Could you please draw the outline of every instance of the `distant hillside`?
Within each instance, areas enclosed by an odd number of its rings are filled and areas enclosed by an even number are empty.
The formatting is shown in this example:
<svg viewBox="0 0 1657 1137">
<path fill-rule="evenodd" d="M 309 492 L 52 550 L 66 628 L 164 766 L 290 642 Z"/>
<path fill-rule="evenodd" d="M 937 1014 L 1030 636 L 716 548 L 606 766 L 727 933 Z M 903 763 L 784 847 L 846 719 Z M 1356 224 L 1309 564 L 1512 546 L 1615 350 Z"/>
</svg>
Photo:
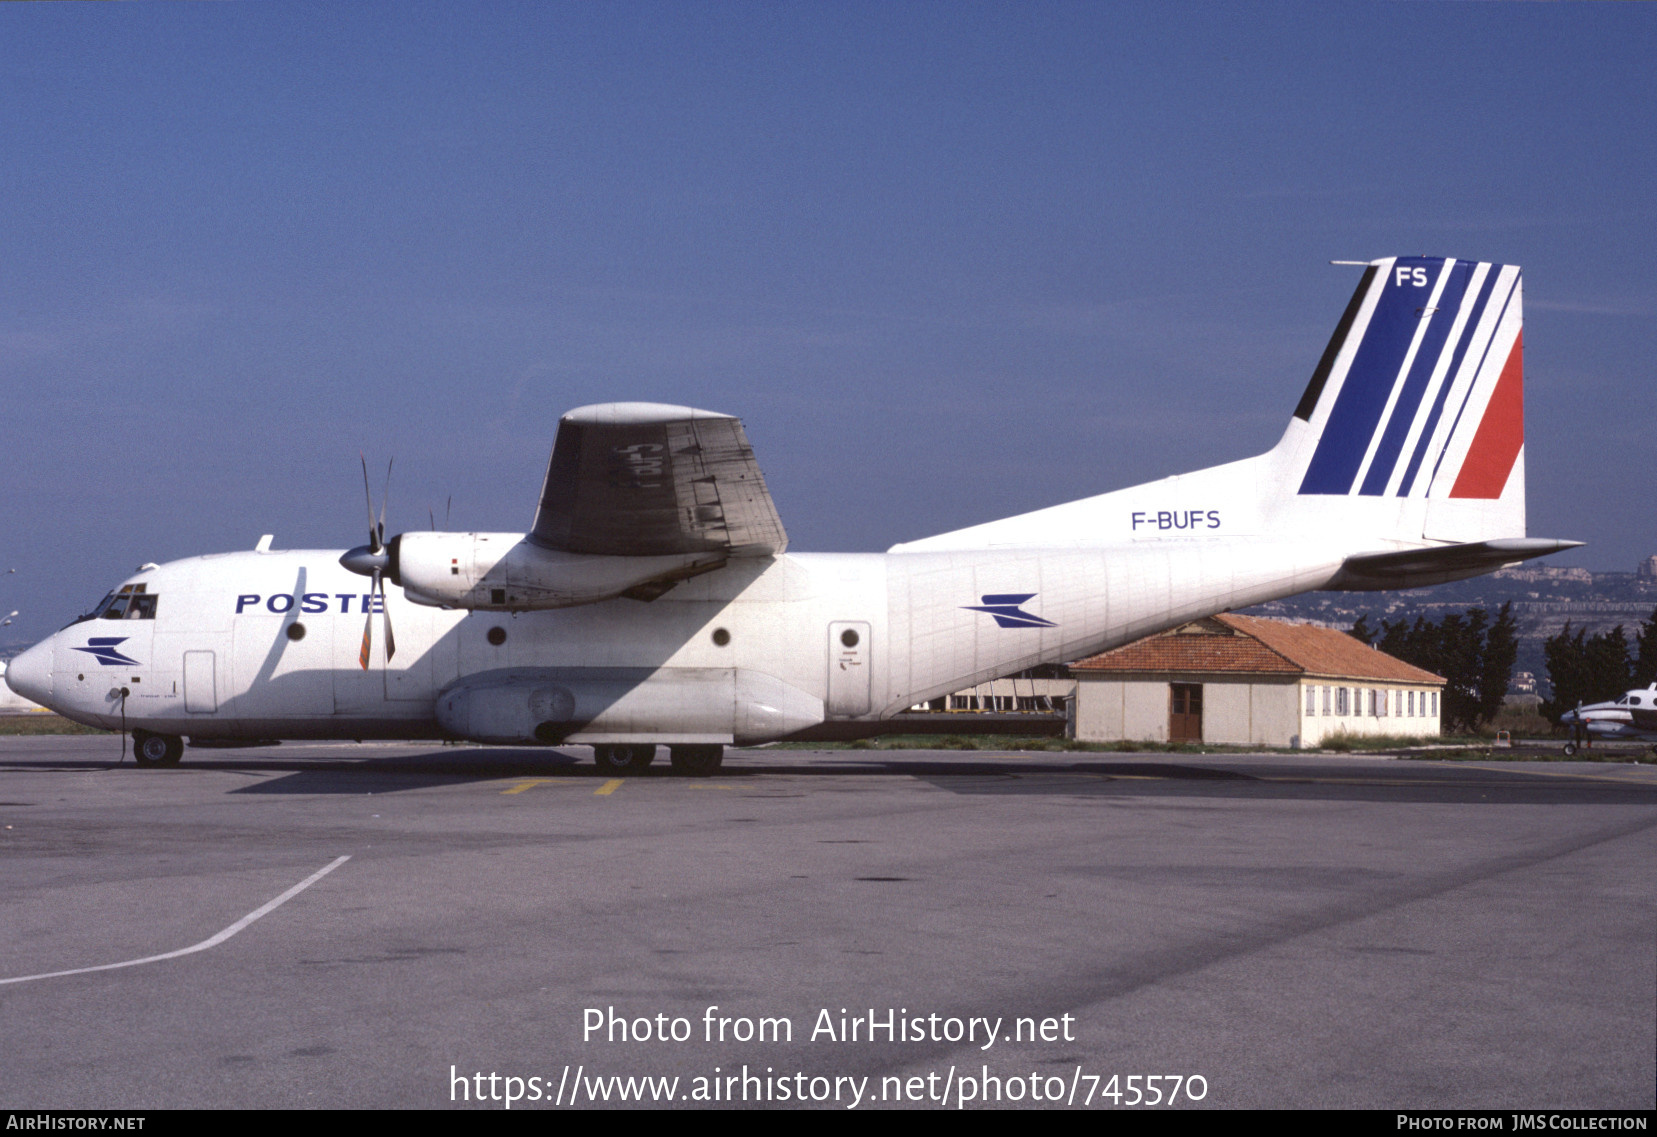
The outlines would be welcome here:
<svg viewBox="0 0 1657 1137">
<path fill-rule="evenodd" d="M 1574 628 L 1587 628 L 1591 635 L 1621 625 L 1630 637 L 1657 608 L 1657 558 L 1651 558 L 1636 573 L 1596 572 L 1581 568 L 1520 567 L 1461 582 L 1420 589 L 1388 592 L 1315 592 L 1242 610 L 1250 614 L 1305 621 L 1343 629 L 1350 628 L 1360 615 L 1369 614 L 1371 626 L 1379 629 L 1380 620 L 1413 620 L 1420 616 L 1433 620 L 1474 606 L 1495 610 L 1511 600 L 1519 634 L 1519 656 L 1516 669 L 1545 677 L 1543 643 L 1569 623 Z"/>
</svg>

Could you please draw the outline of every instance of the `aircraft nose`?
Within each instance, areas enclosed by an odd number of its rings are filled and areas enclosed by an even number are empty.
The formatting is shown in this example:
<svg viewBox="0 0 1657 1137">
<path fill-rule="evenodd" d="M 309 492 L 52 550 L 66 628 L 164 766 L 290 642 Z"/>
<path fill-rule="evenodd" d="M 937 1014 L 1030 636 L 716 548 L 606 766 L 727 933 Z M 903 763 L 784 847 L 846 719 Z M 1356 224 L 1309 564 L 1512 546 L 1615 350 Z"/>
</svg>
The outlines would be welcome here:
<svg viewBox="0 0 1657 1137">
<path fill-rule="evenodd" d="M 39 704 L 48 705 L 52 696 L 52 672 L 53 650 L 50 640 L 34 645 L 8 663 L 5 675 L 6 683 L 16 694 Z"/>
</svg>

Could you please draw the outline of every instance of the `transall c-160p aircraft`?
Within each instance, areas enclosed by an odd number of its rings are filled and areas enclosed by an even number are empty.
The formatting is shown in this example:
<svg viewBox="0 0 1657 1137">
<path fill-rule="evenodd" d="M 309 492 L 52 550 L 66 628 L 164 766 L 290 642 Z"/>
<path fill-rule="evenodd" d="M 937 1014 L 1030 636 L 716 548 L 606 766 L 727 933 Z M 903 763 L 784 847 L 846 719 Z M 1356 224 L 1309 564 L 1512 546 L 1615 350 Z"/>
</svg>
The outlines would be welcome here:
<svg viewBox="0 0 1657 1137">
<path fill-rule="evenodd" d="M 15 691 L 84 724 L 132 731 L 140 765 L 177 763 L 184 740 L 444 738 L 513 744 L 591 744 L 599 766 L 615 774 L 641 770 L 665 744 L 676 772 L 709 774 L 727 746 L 832 732 L 847 738 L 916 703 L 1036 665 L 1074 660 L 1205 615 L 1316 589 L 1397 589 L 1466 578 L 1580 543 L 1525 537 L 1521 281 L 1518 267 L 1442 258 L 1388 258 L 1370 262 L 1278 444 L 1258 456 L 896 546 L 882 554 L 793 554 L 739 419 L 684 407 L 625 402 L 580 408 L 562 418 L 530 533 L 406 532 L 387 541 L 370 513 L 370 543 L 347 552 L 254 550 L 143 566 L 91 612 L 13 660 L 6 678 Z"/>
</svg>

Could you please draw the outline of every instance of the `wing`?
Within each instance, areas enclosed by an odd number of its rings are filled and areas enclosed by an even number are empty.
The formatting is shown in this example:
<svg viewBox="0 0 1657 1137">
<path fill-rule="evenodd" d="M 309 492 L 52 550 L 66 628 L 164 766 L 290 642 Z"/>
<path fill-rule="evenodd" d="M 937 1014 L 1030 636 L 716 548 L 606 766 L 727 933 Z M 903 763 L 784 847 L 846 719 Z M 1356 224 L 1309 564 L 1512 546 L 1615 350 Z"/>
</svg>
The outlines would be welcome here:
<svg viewBox="0 0 1657 1137">
<path fill-rule="evenodd" d="M 786 535 L 738 418 L 685 407 L 643 403 L 615 403 L 578 408 L 565 415 L 560 422 L 531 536 L 540 545 L 576 553 L 638 556 L 720 551 L 729 556 L 779 555 L 786 549 Z"/>
</svg>

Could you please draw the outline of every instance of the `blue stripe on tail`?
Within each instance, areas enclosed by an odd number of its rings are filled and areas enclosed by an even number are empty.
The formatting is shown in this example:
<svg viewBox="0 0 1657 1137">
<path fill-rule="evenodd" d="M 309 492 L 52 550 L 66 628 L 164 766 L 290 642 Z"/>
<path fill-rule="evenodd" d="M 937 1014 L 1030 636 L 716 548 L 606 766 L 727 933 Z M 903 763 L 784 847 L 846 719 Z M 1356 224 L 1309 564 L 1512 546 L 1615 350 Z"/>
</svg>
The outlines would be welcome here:
<svg viewBox="0 0 1657 1137">
<path fill-rule="evenodd" d="M 1383 495 L 1395 468 L 1406 437 L 1415 420 L 1431 376 L 1444 351 L 1448 336 L 1464 300 L 1469 279 L 1474 266 L 1471 262 L 1457 261 L 1449 269 L 1450 275 L 1433 310 L 1427 311 L 1424 304 L 1417 309 L 1418 318 L 1427 320 L 1427 327 L 1359 493 L 1368 496 Z"/>
<path fill-rule="evenodd" d="M 1299 494 L 1350 494 L 1369 442 L 1375 433 L 1419 321 L 1419 313 L 1431 294 L 1431 284 L 1443 265 L 1442 259 L 1398 258 L 1381 287 L 1381 293 L 1307 469 Z"/>
</svg>

